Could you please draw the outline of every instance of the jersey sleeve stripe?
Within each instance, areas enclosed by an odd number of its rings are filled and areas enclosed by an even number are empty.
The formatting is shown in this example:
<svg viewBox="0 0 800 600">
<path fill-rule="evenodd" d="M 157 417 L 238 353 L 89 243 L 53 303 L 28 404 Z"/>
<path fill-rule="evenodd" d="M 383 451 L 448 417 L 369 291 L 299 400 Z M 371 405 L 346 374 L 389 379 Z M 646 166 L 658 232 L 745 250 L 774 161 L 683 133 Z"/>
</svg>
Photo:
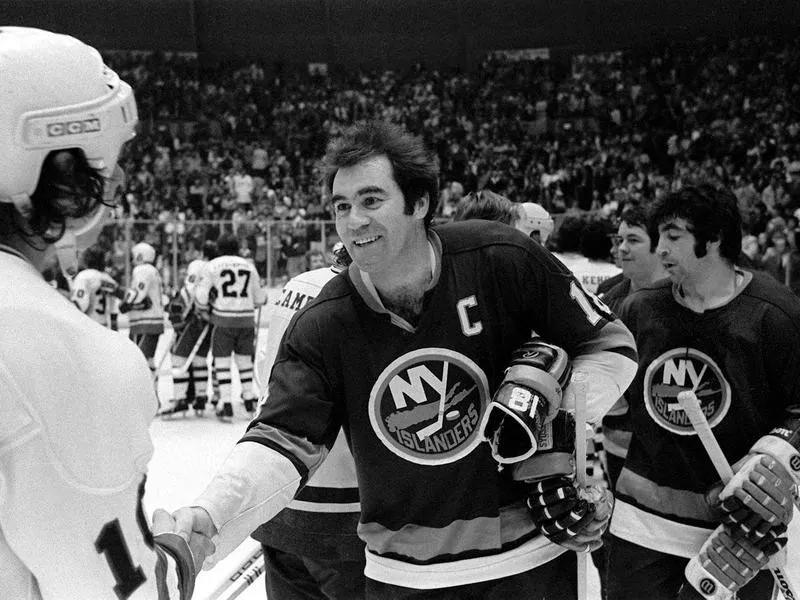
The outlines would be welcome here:
<svg viewBox="0 0 800 600">
<path fill-rule="evenodd" d="M 296 436 L 263 423 L 257 423 L 246 432 L 239 442 L 255 442 L 276 451 L 291 461 L 297 469 L 302 479 L 301 488 L 307 481 L 311 470 L 317 467 L 328 453 L 324 445 L 317 445 L 310 442 L 306 437 Z"/>
</svg>

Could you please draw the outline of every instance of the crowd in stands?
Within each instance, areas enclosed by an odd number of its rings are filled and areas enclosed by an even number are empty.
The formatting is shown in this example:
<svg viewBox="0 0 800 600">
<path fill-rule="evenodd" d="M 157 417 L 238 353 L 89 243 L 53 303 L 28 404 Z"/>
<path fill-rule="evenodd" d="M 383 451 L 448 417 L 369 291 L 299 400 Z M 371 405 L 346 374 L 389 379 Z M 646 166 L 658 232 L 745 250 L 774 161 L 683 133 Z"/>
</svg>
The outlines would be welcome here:
<svg viewBox="0 0 800 600">
<path fill-rule="evenodd" d="M 119 190 L 118 218 L 152 221 L 135 225 L 134 242 L 143 239 L 169 254 L 172 233 L 181 236 L 181 263 L 194 259 L 206 237 L 214 238 L 220 231 L 192 220 L 227 220 L 242 240 L 243 253 L 265 261 L 268 222 L 281 222 L 268 238 L 275 261 L 272 274 L 284 274 L 290 261 L 302 257 L 330 215 L 318 178 L 316 162 L 330 137 L 356 119 L 379 117 L 401 122 L 435 148 L 442 165 L 440 216 L 449 219 L 459 198 L 471 190 L 492 189 L 517 202 L 538 202 L 555 215 L 579 209 L 616 215 L 627 202 L 645 202 L 690 182 L 710 181 L 730 187 L 738 197 L 749 235 L 755 236 L 755 261 L 770 258 L 785 241 L 786 254 L 793 249 L 800 198 L 800 42 L 766 37 L 717 43 L 706 40 L 653 49 L 573 58 L 570 65 L 548 60 L 515 62 L 490 56 L 472 73 L 416 67 L 400 72 L 291 72 L 250 63 L 240 67 L 202 65 L 194 55 L 110 52 L 105 59 L 135 89 L 143 131 L 130 146 L 125 162 L 127 185 Z M 115 265 L 125 256 L 118 227 L 105 239 Z"/>
</svg>

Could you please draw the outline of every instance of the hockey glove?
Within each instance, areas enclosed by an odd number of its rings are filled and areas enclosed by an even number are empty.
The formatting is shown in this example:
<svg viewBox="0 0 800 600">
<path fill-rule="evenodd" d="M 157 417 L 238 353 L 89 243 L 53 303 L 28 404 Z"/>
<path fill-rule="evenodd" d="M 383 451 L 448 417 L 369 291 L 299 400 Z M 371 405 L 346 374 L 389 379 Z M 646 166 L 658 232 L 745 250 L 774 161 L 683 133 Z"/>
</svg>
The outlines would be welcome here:
<svg viewBox="0 0 800 600">
<path fill-rule="evenodd" d="M 487 410 L 481 425 L 482 436 L 490 443 L 493 457 L 500 463 L 514 463 L 527 459 L 535 453 L 538 447 L 537 438 L 544 424 L 552 420 L 561 404 L 563 390 L 569 381 L 571 366 L 567 353 L 560 347 L 545 343 L 541 338 L 532 338 L 512 354 L 510 364 Z"/>
<path fill-rule="evenodd" d="M 782 423 L 768 434 L 757 440 L 747 455 L 734 466 L 736 473 L 719 494 L 720 507 L 723 512 L 723 523 L 729 525 L 732 536 L 745 538 L 758 545 L 766 538 L 766 544 L 772 538 L 782 535 L 792 518 L 797 485 L 800 481 L 800 406 L 789 407 Z M 768 535 L 770 528 L 778 528 L 777 534 Z"/>
<path fill-rule="evenodd" d="M 152 301 L 149 297 L 145 297 L 141 302 L 136 303 L 132 303 L 128 301 L 122 302 L 119 307 L 119 312 L 124 314 L 132 310 L 148 310 L 152 305 Z"/>
<path fill-rule="evenodd" d="M 700 597 L 715 600 L 725 600 L 734 597 L 735 593 L 755 577 L 759 570 L 767 566 L 771 556 L 786 544 L 786 539 L 782 537 L 776 545 L 774 552 L 768 553 L 752 544 L 746 539 L 734 538 L 724 525 L 718 527 L 703 545 L 698 556 L 690 560 L 685 569 L 685 575 L 688 582 L 698 593 Z M 687 598 L 696 597 L 689 593 L 682 592 L 678 598 Z"/>
<path fill-rule="evenodd" d="M 579 491 L 571 477 L 561 476 L 534 483 L 529 494 L 528 503 L 533 519 L 543 534 L 551 541 L 576 552 L 590 552 L 602 546 L 602 536 L 609 524 L 613 506 L 613 496 L 609 490 L 603 490 L 594 486 Z"/>
<path fill-rule="evenodd" d="M 512 476 L 514 480 L 530 483 L 559 476 L 573 477 L 575 469 L 575 423 L 573 415 L 565 410 L 558 410 L 554 419 L 543 426 L 536 439 L 537 450 L 534 455 L 513 465 L 512 470 Z"/>
</svg>

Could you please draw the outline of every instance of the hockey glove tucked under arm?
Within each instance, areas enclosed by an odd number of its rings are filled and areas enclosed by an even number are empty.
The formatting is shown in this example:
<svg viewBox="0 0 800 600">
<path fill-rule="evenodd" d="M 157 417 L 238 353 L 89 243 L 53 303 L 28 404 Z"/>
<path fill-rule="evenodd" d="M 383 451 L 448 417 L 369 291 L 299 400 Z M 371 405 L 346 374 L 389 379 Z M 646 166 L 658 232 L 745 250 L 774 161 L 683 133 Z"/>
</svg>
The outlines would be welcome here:
<svg viewBox="0 0 800 600">
<path fill-rule="evenodd" d="M 544 424 L 554 418 L 561 403 L 563 390 L 569 380 L 571 369 L 570 359 L 563 349 L 546 343 L 539 338 L 532 338 L 512 354 L 511 362 L 486 412 L 481 425 L 482 435 L 491 444 L 493 457 L 500 463 L 512 463 L 521 461 L 533 455 L 538 447 L 537 438 Z"/>
<path fill-rule="evenodd" d="M 534 455 L 513 465 L 512 472 L 512 479 L 530 483 L 562 475 L 572 477 L 575 471 L 575 423 L 573 415 L 565 410 L 559 410 L 553 420 L 543 425 L 537 436 L 537 450 Z"/>
<path fill-rule="evenodd" d="M 602 536 L 609 524 L 613 506 L 613 496 L 610 491 L 594 487 L 579 491 L 570 477 L 562 476 L 534 483 L 529 494 L 528 504 L 534 521 L 545 536 L 553 542 L 576 552 L 590 552 L 602 546 Z"/>
<path fill-rule="evenodd" d="M 767 552 L 757 547 L 744 539 L 735 539 L 727 530 L 726 526 L 719 526 L 703 545 L 698 556 L 689 561 L 685 569 L 685 575 L 689 584 L 699 593 L 700 597 L 715 600 L 725 600 L 733 597 L 735 593 L 755 577 L 759 570 L 767 566 L 770 557 L 787 543 L 784 537 Z M 691 598 L 691 594 L 681 593 L 679 598 Z"/>
</svg>

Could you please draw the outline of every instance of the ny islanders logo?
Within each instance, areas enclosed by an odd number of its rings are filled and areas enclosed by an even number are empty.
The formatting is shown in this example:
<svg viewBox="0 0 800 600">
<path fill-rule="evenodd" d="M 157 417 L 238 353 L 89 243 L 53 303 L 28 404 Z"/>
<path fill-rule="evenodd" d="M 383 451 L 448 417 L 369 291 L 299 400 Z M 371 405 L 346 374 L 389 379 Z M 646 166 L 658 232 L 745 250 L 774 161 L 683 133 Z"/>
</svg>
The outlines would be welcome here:
<svg viewBox="0 0 800 600">
<path fill-rule="evenodd" d="M 405 460 L 423 465 L 441 465 L 456 461 L 472 452 L 481 441 L 479 425 L 488 396 L 488 384 L 484 373 L 471 359 L 459 353 L 440 348 L 425 348 L 405 354 L 387 366 L 378 378 L 370 394 L 369 415 L 373 430 L 387 448 Z"/>
<path fill-rule="evenodd" d="M 676 399 L 679 392 L 686 390 L 694 391 L 699 400 L 704 413 L 712 428 L 716 426 L 727 414 L 731 401 L 730 386 L 717 365 L 707 354 L 691 348 L 677 348 L 666 352 L 654 360 L 646 370 L 644 378 L 644 398 L 647 411 L 656 423 L 667 430 L 680 435 L 694 435 L 694 430 L 686 414 Z"/>
</svg>

